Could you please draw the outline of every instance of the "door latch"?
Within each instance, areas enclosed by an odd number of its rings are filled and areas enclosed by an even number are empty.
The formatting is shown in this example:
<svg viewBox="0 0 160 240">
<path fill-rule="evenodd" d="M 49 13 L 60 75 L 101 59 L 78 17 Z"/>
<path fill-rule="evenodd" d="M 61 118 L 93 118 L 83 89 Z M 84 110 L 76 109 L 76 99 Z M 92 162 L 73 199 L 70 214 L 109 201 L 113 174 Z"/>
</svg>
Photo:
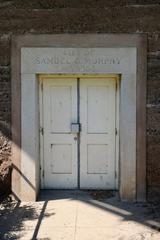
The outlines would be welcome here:
<svg viewBox="0 0 160 240">
<path fill-rule="evenodd" d="M 79 133 L 81 129 L 81 127 L 80 123 L 71 123 L 71 132 L 74 133 Z"/>
</svg>

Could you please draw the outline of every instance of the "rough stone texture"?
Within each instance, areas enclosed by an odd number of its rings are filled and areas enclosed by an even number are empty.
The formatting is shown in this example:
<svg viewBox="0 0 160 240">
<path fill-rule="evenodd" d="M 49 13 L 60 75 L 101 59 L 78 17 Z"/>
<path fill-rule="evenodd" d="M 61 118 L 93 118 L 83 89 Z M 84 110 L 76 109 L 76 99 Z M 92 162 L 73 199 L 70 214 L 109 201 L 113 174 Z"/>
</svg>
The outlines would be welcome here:
<svg viewBox="0 0 160 240">
<path fill-rule="evenodd" d="M 0 35 L 0 65 L 5 66 L 9 65 L 10 63 L 10 35 L 4 34 L 2 35 Z"/>
<path fill-rule="evenodd" d="M 8 139 L 3 136 L 1 136 L 0 139 L 0 192 L 4 194 L 6 194 L 10 193 L 11 177 L 11 169 L 10 152 L 10 143 Z"/>
<path fill-rule="evenodd" d="M 85 33 L 89 32 L 91 33 L 95 32 L 100 33 L 141 33 L 139 32 L 151 33 L 160 32 L 160 23 L 159 19 L 160 13 L 160 7 L 147 6 L 149 7 L 122 7 L 118 6 L 113 8 L 71 8 L 39 9 L 4 9 L 0 9 L 0 14 L 1 18 L 0 25 L 0 34 L 6 33 L 8 34 L 15 33 L 13 34 L 36 33 Z M 153 46 L 153 39 L 152 44 Z"/>
<path fill-rule="evenodd" d="M 71 0 L 67 1 L 63 0 L 33 0 L 29 1 L 21 0 L 14 0 L 8 1 L 4 0 L 0 0 L 0 87 L 0 127 L 2 139 L 7 139 L 7 146 L 10 146 L 9 142 L 10 138 L 10 113 L 11 104 L 10 83 L 10 50 L 11 44 L 10 40 L 12 35 L 16 34 L 59 33 L 148 33 L 148 70 L 147 93 L 147 186 L 149 199 L 154 199 L 160 196 L 160 190 L 159 186 L 160 182 L 160 0 L 112 0 L 108 1 L 104 0 L 85 0 L 77 1 Z M 1 154 L 3 161 L 7 161 L 9 157 L 1 144 L 2 149 Z"/>
<path fill-rule="evenodd" d="M 11 116 L 11 100 L 10 79 L 10 71 L 9 67 L 1 67 L 0 65 L 0 193 L 6 194 L 10 192 L 11 178 L 10 176 L 11 172 L 11 163 L 10 159 L 11 147 L 11 139 L 10 126 L 11 120 L 10 122 Z M 0 59 L 5 65 L 7 62 L 7 54 L 3 57 L 1 59 L 1 50 L 0 51 Z M 3 43 L 2 45 L 0 41 L 0 49 L 2 50 L 2 52 L 5 45 L 6 38 L 4 36 L 4 45 Z M 5 54 L 7 52 L 5 51 L 4 51 Z"/>
<path fill-rule="evenodd" d="M 0 124 L 2 129 L 0 130 L 3 131 L 5 135 L 9 136 L 8 126 L 10 122 L 10 112 L 11 92 L 10 73 L 10 69 L 7 67 L 0 67 L 0 90 L 1 88 L 0 95 Z"/>
<path fill-rule="evenodd" d="M 159 185 L 160 181 L 160 54 L 159 47 L 160 41 L 158 41 L 159 37 L 155 37 L 156 40 L 152 42 L 152 46 L 154 45 L 153 49 L 155 49 L 156 47 L 157 52 L 152 52 L 148 54 L 148 70 L 147 93 L 147 172 L 148 198 L 151 200 L 157 199 L 160 197 L 160 193 L 158 185 Z"/>
<path fill-rule="evenodd" d="M 113 7 L 118 6 L 137 5 L 159 5 L 160 3 L 160 1 L 158 0 L 106 0 L 83 0 L 79 1 L 71 0 L 45 0 L 47 1 L 41 0 L 34 0 L 30 1 L 22 0 L 12 0 L 8 1 L 4 0 L 1 0 L 0 3 L 0 8 L 32 8 L 43 9 L 54 8 L 59 7 L 57 8 L 75 7 L 77 8 L 82 7 L 86 7 L 88 8 L 93 7 L 97 8 L 98 7 Z"/>
</svg>

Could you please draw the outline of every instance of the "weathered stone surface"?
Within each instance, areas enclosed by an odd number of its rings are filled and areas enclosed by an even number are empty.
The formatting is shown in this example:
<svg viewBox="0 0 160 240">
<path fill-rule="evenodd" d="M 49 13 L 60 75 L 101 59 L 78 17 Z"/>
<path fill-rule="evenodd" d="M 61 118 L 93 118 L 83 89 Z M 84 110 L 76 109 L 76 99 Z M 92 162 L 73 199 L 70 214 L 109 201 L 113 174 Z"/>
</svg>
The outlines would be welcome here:
<svg viewBox="0 0 160 240">
<path fill-rule="evenodd" d="M 160 132 L 160 106 L 155 105 L 154 107 L 148 107 L 147 112 L 147 179 L 148 199 L 151 200 L 157 200 L 160 196 L 159 186 L 160 180 Z"/>
<path fill-rule="evenodd" d="M 153 131 L 153 132 L 148 133 L 147 142 L 147 173 L 148 199 L 154 201 L 154 200 L 158 200 L 160 197 L 159 185 L 160 181 L 160 141 L 160 130 L 158 134 L 157 131 Z"/>
<path fill-rule="evenodd" d="M 160 32 L 154 31 L 156 32 L 148 33 L 148 50 L 149 52 L 153 52 L 153 51 L 155 52 L 160 50 Z"/>
<path fill-rule="evenodd" d="M 147 134 L 150 136 L 159 136 L 160 138 L 160 106 L 156 107 L 155 106 L 153 107 L 148 107 L 147 110 Z"/>
<path fill-rule="evenodd" d="M 1 195 L 4 194 L 8 193 L 10 192 L 11 180 L 11 162 L 10 158 L 11 152 L 11 143 L 9 139 L 3 134 L 1 134 L 0 137 L 0 191 Z"/>
<path fill-rule="evenodd" d="M 102 0 L 83 0 L 79 1 L 71 0 L 45 0 L 47 1 L 41 0 L 34 0 L 30 1 L 20 0 L 11 0 L 5 1 L 7 0 L 1 0 L 0 3 L 0 8 L 35 8 L 39 9 L 62 8 L 73 7 L 78 8 L 83 7 L 87 8 L 94 7 L 94 8 L 101 7 L 109 7 L 133 5 L 158 5 L 160 4 L 159 0 L 120 0 L 122 1 L 116 0 L 108 0 L 110 1 Z"/>
<path fill-rule="evenodd" d="M 148 73 L 147 90 L 147 104 L 155 105 L 159 105 L 160 107 L 160 51 L 156 51 L 158 52 L 150 53 L 148 56 Z"/>
<path fill-rule="evenodd" d="M 10 64 L 10 54 L 11 48 L 10 39 L 10 35 L 5 34 L 1 34 L 3 35 L 0 35 L 0 65 L 5 66 Z"/>
<path fill-rule="evenodd" d="M 156 83 L 158 88 L 160 86 L 158 85 L 160 81 L 160 59 L 156 58 L 158 59 L 155 59 L 153 64 L 148 65 L 148 79 L 147 84 L 148 88 L 152 87 L 153 84 L 154 86 L 155 87 L 154 83 L 155 85 Z"/>
<path fill-rule="evenodd" d="M 147 93 L 147 173 L 148 199 L 153 200 L 160 198 L 159 184 L 160 182 L 160 127 L 160 52 L 156 51 L 149 54 L 148 55 L 148 70 Z M 157 40 L 156 44 L 160 45 L 160 42 Z M 153 43 L 155 43 L 154 40 Z"/>
<path fill-rule="evenodd" d="M 89 32 L 114 33 L 125 33 L 148 32 L 152 33 L 155 32 L 160 31 L 160 23 L 159 19 L 160 13 L 160 7 L 154 7 L 126 7 L 104 8 L 76 8 L 45 10 L 35 9 L 37 10 L 29 10 L 25 9 L 15 10 L 10 9 L 0 10 L 1 21 L 0 22 L 0 33 L 12 33 L 16 34 L 33 33 L 64 33 L 68 32 L 73 33 Z"/>
<path fill-rule="evenodd" d="M 158 73 L 156 74 L 155 72 L 155 77 L 153 74 L 153 79 L 148 80 L 147 89 L 147 102 L 148 106 L 152 105 L 153 106 L 159 106 L 160 108 L 160 77 L 159 79 L 157 78 L 156 77 L 157 74 L 159 77 L 160 73 Z"/>
<path fill-rule="evenodd" d="M 98 0 L 83 0 L 79 1 L 69 0 L 68 1 L 64 0 L 45 0 L 47 1 L 39 0 L 26 1 L 24 0 L 12 0 L 8 1 L 2 0 L 0 2 L 0 7 L 3 8 L 9 8 L 7 7 L 14 8 L 37 8 L 42 9 L 53 8 L 57 8 L 76 7 L 76 8 L 83 7 L 103 7 L 119 5 L 123 5 L 127 4 L 128 1 L 124 0 L 119 1 L 119 0 L 112 0 L 107 1 L 103 0 L 96 1 Z"/>
<path fill-rule="evenodd" d="M 11 136 L 10 129 L 11 123 L 10 125 L 11 111 L 11 106 L 10 108 L 11 102 L 10 81 L 10 69 L 7 67 L 0 67 L 0 190 L 1 194 L 10 192 L 11 178 L 10 176 L 11 172 L 11 163 L 10 159 L 11 149 Z"/>
<path fill-rule="evenodd" d="M 6 67 L 0 67 L 0 130 L 4 135 L 9 136 L 10 136 L 10 131 L 11 107 L 11 90 L 10 73 L 10 68 Z"/>
</svg>

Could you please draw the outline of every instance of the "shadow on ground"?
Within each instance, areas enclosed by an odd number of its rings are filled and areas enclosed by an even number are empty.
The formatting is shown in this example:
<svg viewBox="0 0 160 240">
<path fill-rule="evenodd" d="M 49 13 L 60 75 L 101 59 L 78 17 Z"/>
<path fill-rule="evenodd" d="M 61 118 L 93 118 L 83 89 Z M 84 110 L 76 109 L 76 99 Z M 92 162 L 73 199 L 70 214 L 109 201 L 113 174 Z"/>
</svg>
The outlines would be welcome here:
<svg viewBox="0 0 160 240">
<path fill-rule="evenodd" d="M 54 215 L 54 213 L 50 214 L 45 214 L 45 210 L 47 205 L 47 201 L 45 201 L 41 207 L 41 212 L 37 207 L 35 202 L 35 205 L 34 205 L 30 203 L 21 203 L 16 201 L 12 201 L 11 198 L 4 198 L 6 199 L 1 199 L 0 204 L 0 240 L 11 240 L 22 239 L 24 236 L 26 231 L 31 230 L 34 225 L 34 224 L 31 223 L 36 220 L 36 225 L 33 232 L 32 237 L 28 239 L 36 239 L 41 222 L 43 217 L 48 217 L 52 215 Z M 25 224 L 26 222 L 30 222 L 26 228 Z"/>
<path fill-rule="evenodd" d="M 81 191 L 53 190 L 55 191 L 45 190 L 47 191 L 42 191 L 39 197 L 39 201 L 35 203 L 23 203 L 11 201 L 7 199 L 2 201 L 0 205 L 0 240 L 23 239 L 23 235 L 27 231 L 31 231 L 31 236 L 25 239 L 30 239 L 34 240 L 42 238 L 37 238 L 43 219 L 48 218 L 56 214 L 55 212 L 47 213 L 46 209 L 49 202 L 53 200 L 53 207 L 55 200 L 62 200 L 66 199 L 70 201 L 76 200 L 99 209 L 107 213 L 110 213 L 114 215 L 120 216 L 123 222 L 134 222 L 147 227 L 159 233 L 160 229 L 160 203 L 133 203 L 121 202 L 118 198 L 116 192 L 102 191 Z M 43 238 L 46 240 L 51 238 Z"/>
<path fill-rule="evenodd" d="M 119 197 L 116 191 L 102 191 L 104 190 L 96 191 L 97 190 L 72 191 L 62 190 L 64 191 L 56 190 L 42 190 L 38 200 L 45 201 L 50 201 L 58 199 L 68 198 L 73 200 L 77 199 L 85 203 L 101 209 L 107 212 L 109 212 L 115 215 L 117 215 L 123 218 L 123 221 L 133 221 L 146 226 L 159 232 L 160 232 L 160 202 L 147 202 L 143 203 L 129 202 L 124 202 L 120 201 Z"/>
</svg>

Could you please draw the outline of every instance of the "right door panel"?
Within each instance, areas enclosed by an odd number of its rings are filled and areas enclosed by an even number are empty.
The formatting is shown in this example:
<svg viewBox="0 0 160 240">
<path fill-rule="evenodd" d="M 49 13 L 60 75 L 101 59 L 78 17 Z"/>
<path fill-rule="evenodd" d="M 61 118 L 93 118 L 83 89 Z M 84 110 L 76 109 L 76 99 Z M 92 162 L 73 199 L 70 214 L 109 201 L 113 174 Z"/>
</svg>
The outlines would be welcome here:
<svg viewBox="0 0 160 240">
<path fill-rule="evenodd" d="M 80 149 L 80 188 L 85 189 L 115 189 L 116 185 L 115 174 L 115 119 L 116 100 L 116 81 L 112 78 L 108 78 L 106 79 L 102 78 L 96 79 L 88 78 L 86 79 L 80 79 L 80 120 L 81 124 Z"/>
</svg>

